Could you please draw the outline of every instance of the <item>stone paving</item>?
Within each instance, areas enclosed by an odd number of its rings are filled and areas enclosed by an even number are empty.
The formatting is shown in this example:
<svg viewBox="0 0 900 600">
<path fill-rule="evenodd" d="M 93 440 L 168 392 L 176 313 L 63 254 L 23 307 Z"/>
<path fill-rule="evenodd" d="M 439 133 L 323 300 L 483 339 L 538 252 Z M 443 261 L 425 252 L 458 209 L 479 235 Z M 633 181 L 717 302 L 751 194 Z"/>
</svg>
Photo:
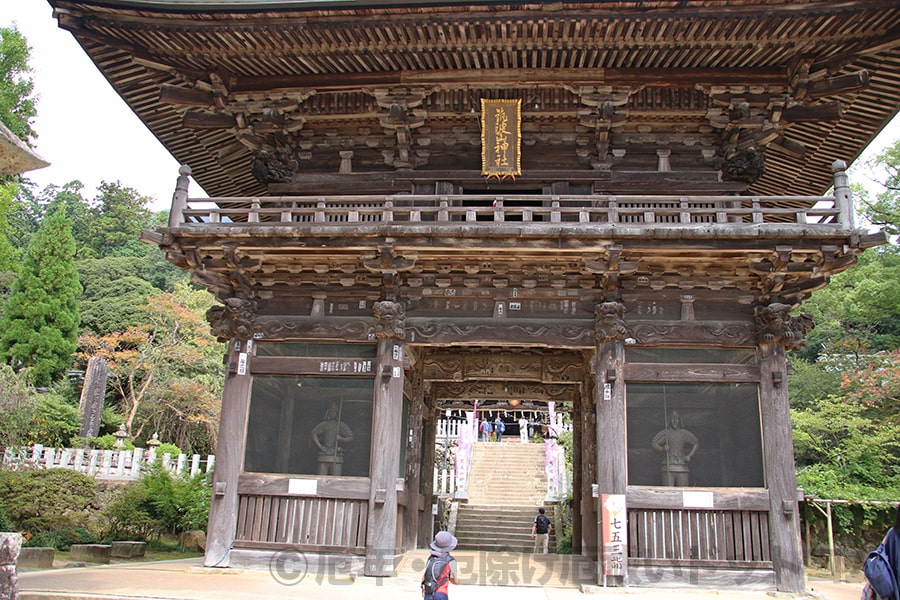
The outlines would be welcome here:
<svg viewBox="0 0 900 600">
<path fill-rule="evenodd" d="M 400 566 L 396 577 L 376 579 L 306 573 L 300 568 L 286 567 L 281 573 L 275 572 L 203 568 L 201 559 L 154 562 L 136 562 L 81 568 L 59 568 L 19 573 L 19 600 L 130 600 L 134 599 L 199 600 L 291 599 L 332 600 L 361 596 L 367 600 L 412 599 L 421 597 L 417 581 L 417 561 L 424 561 L 420 553 L 410 553 Z M 451 588 L 450 596 L 454 600 L 491 600 L 513 596 L 519 600 L 573 600 L 590 594 L 625 599 L 638 597 L 650 600 L 767 600 L 774 598 L 816 598 L 824 600 L 858 600 L 862 584 L 815 579 L 808 580 L 808 594 L 794 595 L 758 590 L 636 587 L 610 588 L 566 582 L 556 573 L 548 579 L 545 571 L 536 566 L 530 582 L 522 580 L 512 587 L 514 575 L 523 579 L 525 571 L 509 568 L 503 576 L 461 572 L 462 583 Z M 467 558 L 460 552 L 461 567 Z"/>
</svg>

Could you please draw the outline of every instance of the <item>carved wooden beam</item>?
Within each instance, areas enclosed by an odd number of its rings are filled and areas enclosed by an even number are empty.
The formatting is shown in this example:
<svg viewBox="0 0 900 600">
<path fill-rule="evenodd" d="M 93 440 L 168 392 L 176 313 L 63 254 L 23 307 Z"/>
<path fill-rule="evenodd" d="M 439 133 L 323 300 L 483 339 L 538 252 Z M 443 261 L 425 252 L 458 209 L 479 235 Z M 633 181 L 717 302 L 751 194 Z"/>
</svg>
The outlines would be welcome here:
<svg viewBox="0 0 900 600">
<path fill-rule="evenodd" d="M 726 86 L 738 84 L 773 85 L 787 86 L 789 82 L 785 70 L 780 68 L 737 69 L 568 69 L 485 69 L 433 70 L 369 73 L 343 73 L 339 78 L 329 74 L 320 75 L 248 77 L 237 78 L 231 92 L 258 92 L 289 88 L 313 88 L 325 91 L 383 87 L 433 85 L 445 89 L 483 88 L 492 85 L 497 87 L 571 84 L 596 85 L 598 81 L 610 85 L 639 87 L 647 85 L 656 85 L 668 87 L 691 87 L 699 83 Z"/>
</svg>

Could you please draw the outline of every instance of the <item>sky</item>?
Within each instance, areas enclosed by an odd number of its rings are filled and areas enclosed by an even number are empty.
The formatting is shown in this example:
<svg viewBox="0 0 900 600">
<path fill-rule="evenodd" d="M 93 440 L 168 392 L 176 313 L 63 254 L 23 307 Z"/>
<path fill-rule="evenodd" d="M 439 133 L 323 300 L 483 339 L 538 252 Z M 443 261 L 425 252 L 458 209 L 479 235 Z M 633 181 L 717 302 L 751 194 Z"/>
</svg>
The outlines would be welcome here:
<svg viewBox="0 0 900 600">
<path fill-rule="evenodd" d="M 40 189 L 51 183 L 60 186 L 77 179 L 85 185 L 84 196 L 92 199 L 100 182 L 118 182 L 154 199 L 151 207 L 155 210 L 168 210 L 178 175 L 179 164 L 131 111 L 96 68 L 69 32 L 59 28 L 51 7 L 45 0 L 0 0 L 0 28 L 16 25 L 33 49 L 29 63 L 32 67 L 37 97 L 37 117 L 32 124 L 38 135 L 35 145 L 36 154 L 52 164 L 46 168 L 27 172 L 25 176 L 38 184 Z M 188 190 L 191 197 L 207 195 L 193 180 Z"/>
<path fill-rule="evenodd" d="M 154 199 L 152 209 L 168 210 L 178 174 L 178 163 L 144 126 L 102 76 L 69 32 L 58 27 L 50 6 L 45 0 L 0 0 L 0 27 L 17 26 L 32 48 L 31 63 L 38 98 L 37 113 L 33 126 L 38 133 L 36 152 L 52 166 L 25 174 L 42 188 L 49 184 L 62 185 L 78 178 L 85 186 L 84 196 L 93 199 L 97 186 L 103 181 L 120 183 Z M 891 122 L 864 152 L 860 160 L 865 160 L 900 138 L 900 116 Z M 864 174 L 851 171 L 851 182 L 861 183 L 874 192 L 882 190 L 877 186 L 872 187 Z M 192 180 L 188 194 L 193 197 L 205 197 L 205 192 Z"/>
</svg>

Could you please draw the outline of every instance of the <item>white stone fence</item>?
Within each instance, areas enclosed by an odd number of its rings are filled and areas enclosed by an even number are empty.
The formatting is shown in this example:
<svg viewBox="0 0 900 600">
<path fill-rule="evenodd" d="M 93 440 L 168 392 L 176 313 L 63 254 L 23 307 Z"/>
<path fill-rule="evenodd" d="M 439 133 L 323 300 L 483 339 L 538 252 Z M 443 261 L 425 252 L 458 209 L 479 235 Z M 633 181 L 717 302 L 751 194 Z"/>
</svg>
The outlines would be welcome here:
<svg viewBox="0 0 900 600">
<path fill-rule="evenodd" d="M 112 450 L 57 448 L 46 448 L 39 444 L 30 447 L 15 448 L 6 448 L 3 458 L 3 468 L 7 470 L 63 468 L 75 470 L 97 479 L 120 480 L 136 480 L 142 471 L 158 460 L 166 470 L 172 473 L 195 475 L 199 473 L 212 471 L 215 464 L 215 455 L 202 456 L 198 454 L 190 456 L 183 454 L 175 456 L 165 453 L 160 457 L 156 456 L 155 449 Z"/>
</svg>

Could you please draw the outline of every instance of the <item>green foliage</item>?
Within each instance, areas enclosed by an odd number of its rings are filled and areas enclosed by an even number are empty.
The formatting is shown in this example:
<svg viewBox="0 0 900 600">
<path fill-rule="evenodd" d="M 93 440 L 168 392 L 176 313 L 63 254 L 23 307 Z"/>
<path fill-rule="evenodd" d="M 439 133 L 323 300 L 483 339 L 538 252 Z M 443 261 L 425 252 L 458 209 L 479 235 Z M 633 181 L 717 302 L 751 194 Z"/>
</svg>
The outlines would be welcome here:
<svg viewBox="0 0 900 600">
<path fill-rule="evenodd" d="M 101 529 L 103 538 L 109 540 L 147 540 L 155 530 L 156 523 L 152 515 L 153 509 L 149 487 L 137 483 L 122 486 L 115 496 L 104 508 L 101 514 Z"/>
<path fill-rule="evenodd" d="M 83 260 L 77 263 L 77 268 L 84 291 L 80 303 L 82 331 L 91 331 L 100 335 L 141 325 L 146 321 L 145 307 L 148 297 L 161 292 L 149 283 L 134 274 L 141 272 L 143 259 L 131 257 L 106 257 L 108 258 Z"/>
<path fill-rule="evenodd" d="M 821 498 L 856 500 L 895 500 L 900 497 L 900 391 L 900 350 L 870 358 L 868 365 L 855 372 L 845 371 L 841 386 L 832 393 L 809 400 L 792 411 L 793 432 L 799 484 L 810 495 Z"/>
<path fill-rule="evenodd" d="M 23 369 L 17 373 L 8 365 L 0 363 L 0 424 L 0 448 L 24 446 L 34 442 L 31 431 L 31 425 L 35 407 L 40 397 L 31 384 L 31 374 L 30 369 Z"/>
<path fill-rule="evenodd" d="M 18 271 L 19 257 L 19 252 L 14 248 L 9 239 L 10 227 L 9 221 L 7 216 L 11 209 L 15 195 L 18 190 L 18 185 L 11 183 L 7 184 L 0 184 L 0 295 L 4 298 L 8 296 L 12 284 Z"/>
<path fill-rule="evenodd" d="M 558 444 L 564 448 L 565 466 L 567 470 L 571 471 L 573 467 L 573 451 L 574 453 L 573 444 L 574 437 L 572 431 L 564 430 L 558 434 L 557 440 Z"/>
<path fill-rule="evenodd" d="M 93 544 L 98 542 L 97 537 L 85 528 L 78 526 L 66 526 L 58 529 L 43 531 L 36 534 L 24 545 L 28 547 L 52 547 L 59 551 L 69 551 L 73 544 Z"/>
<path fill-rule="evenodd" d="M 7 302 L 0 335 L 0 352 L 6 362 L 18 370 L 24 367 L 32 367 L 35 385 L 47 385 L 69 368 L 76 345 L 79 323 L 78 300 L 82 290 L 73 264 L 74 242 L 71 232 L 71 224 L 62 210 L 55 210 L 43 223 L 29 245 L 19 278 L 14 282 L 12 292 Z"/>
<path fill-rule="evenodd" d="M 138 483 L 147 493 L 148 504 L 144 507 L 158 529 L 176 534 L 197 529 L 205 529 L 208 519 L 211 495 L 209 485 L 209 476 L 204 474 L 193 477 L 174 475 L 163 469 L 158 462 L 141 477 Z"/>
<path fill-rule="evenodd" d="M 879 226 L 887 233 L 891 235 L 900 235 L 900 140 L 896 140 L 893 144 L 885 149 L 869 162 L 869 167 L 882 175 L 877 179 L 884 187 L 883 191 L 877 194 L 873 201 L 863 196 L 861 204 L 864 216 L 872 223 Z"/>
<path fill-rule="evenodd" d="M 0 504 L 0 532 L 8 532 L 15 531 L 15 526 L 6 514 L 5 508 Z"/>
<path fill-rule="evenodd" d="M 105 434 L 97 437 L 92 437 L 87 440 L 87 444 L 90 448 L 104 450 L 112 450 L 116 449 L 116 443 L 117 439 L 114 434 Z M 131 440 L 124 439 L 124 450 L 134 450 L 135 446 Z"/>
<path fill-rule="evenodd" d="M 181 449 L 176 445 L 168 442 L 164 442 L 159 445 L 156 449 L 156 456 L 161 458 L 164 454 L 168 454 L 173 457 L 176 457 L 182 453 Z"/>
<path fill-rule="evenodd" d="M 32 77 L 32 70 L 28 63 L 31 51 L 26 39 L 15 27 L 0 29 L 0 120 L 13 134 L 31 146 L 37 136 L 30 122 L 36 115 L 35 100 L 33 96 L 34 84 Z"/>
<path fill-rule="evenodd" d="M 823 364 L 813 364 L 789 354 L 788 359 L 791 372 L 789 379 L 790 402 L 791 407 L 798 410 L 815 406 L 818 401 L 825 399 L 828 395 L 833 394 L 840 388 L 842 381 L 842 375 L 839 369 L 828 368 Z"/>
<path fill-rule="evenodd" d="M 173 293 L 158 294 L 148 299 L 146 309 L 147 325 L 99 336 L 90 333 L 82 334 L 80 360 L 85 361 L 94 356 L 104 357 L 110 365 L 110 386 L 115 392 L 119 408 L 126 416 L 126 427 L 135 439 L 144 439 L 143 429 L 158 432 L 161 438 L 173 442 L 187 452 L 207 453 L 214 446 L 223 377 L 221 357 L 224 348 L 211 337 L 204 315 L 213 300 L 208 294 L 180 284 Z"/>
<path fill-rule="evenodd" d="M 98 188 L 98 195 L 94 202 L 93 214 L 89 224 L 90 246 L 99 257 L 110 256 L 119 249 L 138 239 L 141 230 L 149 224 L 153 213 L 146 207 L 151 199 L 146 196 L 141 196 L 134 188 L 124 187 L 120 182 L 110 183 L 103 181 Z"/>
<path fill-rule="evenodd" d="M 801 309 L 813 316 L 816 326 L 808 337 L 810 343 L 799 355 L 812 363 L 821 356 L 828 357 L 838 369 L 853 369 L 865 363 L 867 355 L 874 351 L 888 350 L 900 346 L 900 252 L 894 245 L 883 248 L 871 249 L 860 255 L 858 265 L 833 277 L 829 285 L 815 292 Z"/>
<path fill-rule="evenodd" d="M 90 505 L 95 499 L 97 486 L 93 479 L 74 470 L 62 469 L 40 469 L 32 471 L 14 472 L 5 471 L 0 473 L 0 506 L 5 507 L 6 514 L 15 526 L 16 530 L 25 530 L 34 533 L 78 525 L 80 512 Z"/>
<path fill-rule="evenodd" d="M 61 448 L 70 446 L 72 438 L 76 437 L 79 431 L 80 423 L 78 408 L 67 403 L 56 394 L 43 394 L 35 407 L 32 422 L 32 437 L 39 443 L 45 446 Z"/>
<path fill-rule="evenodd" d="M 573 550 L 573 514 L 572 510 L 573 500 L 571 493 L 566 498 L 557 504 L 555 513 L 557 521 L 556 528 L 557 534 L 557 554 L 572 554 Z"/>
</svg>

